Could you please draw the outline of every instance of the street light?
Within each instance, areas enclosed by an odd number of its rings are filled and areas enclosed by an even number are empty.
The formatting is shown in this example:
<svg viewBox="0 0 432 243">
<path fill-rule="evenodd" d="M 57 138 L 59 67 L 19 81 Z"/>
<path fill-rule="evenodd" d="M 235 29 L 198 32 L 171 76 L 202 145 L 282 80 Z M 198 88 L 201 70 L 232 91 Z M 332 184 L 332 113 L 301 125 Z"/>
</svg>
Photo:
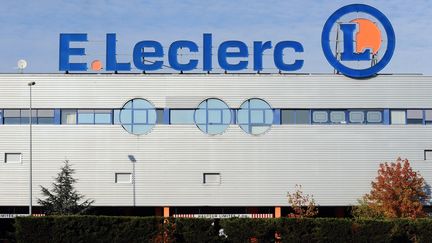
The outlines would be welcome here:
<svg viewBox="0 0 432 243">
<path fill-rule="evenodd" d="M 29 89 L 29 131 L 30 135 L 29 140 L 29 216 L 33 215 L 32 214 L 32 86 L 33 86 L 37 83 L 33 81 L 28 83 Z"/>
<path fill-rule="evenodd" d="M 133 168 L 132 178 L 133 192 L 133 205 L 135 208 L 136 204 L 136 193 L 135 176 L 135 169 L 136 157 L 135 159 L 134 155 L 128 155 L 129 160 L 132 162 Z"/>
</svg>

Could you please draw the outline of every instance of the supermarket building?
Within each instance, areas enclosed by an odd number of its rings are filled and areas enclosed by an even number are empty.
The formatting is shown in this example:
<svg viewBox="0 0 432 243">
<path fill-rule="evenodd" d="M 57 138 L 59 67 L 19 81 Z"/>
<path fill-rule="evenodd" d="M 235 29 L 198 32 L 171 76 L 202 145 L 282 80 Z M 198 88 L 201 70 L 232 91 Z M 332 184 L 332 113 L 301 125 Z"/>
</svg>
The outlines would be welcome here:
<svg viewBox="0 0 432 243">
<path fill-rule="evenodd" d="M 423 75 L 379 74 L 357 79 L 363 73 L 341 70 L 344 74 L 244 73 L 177 73 L 129 73 L 125 70 L 115 70 L 111 73 L 79 73 L 83 65 L 72 65 L 60 57 L 60 70 L 67 73 L 51 74 L 0 74 L 0 183 L 0 213 L 22 212 L 29 203 L 29 123 L 30 88 L 32 107 L 32 204 L 37 206 L 37 198 L 41 198 L 39 185 L 47 187 L 52 183 L 64 160 L 69 160 L 76 172 L 78 191 L 87 197 L 96 200 L 94 206 L 103 213 L 128 212 L 145 215 L 224 214 L 253 215 L 262 213 L 271 217 L 279 217 L 287 212 L 287 191 L 293 191 L 295 184 L 301 184 L 306 193 L 313 194 L 317 204 L 331 214 L 340 214 L 370 190 L 370 183 L 376 175 L 379 164 L 400 157 L 409 159 L 414 169 L 419 171 L 428 183 L 432 176 L 432 77 Z M 68 41 L 81 40 L 77 35 L 68 35 Z M 75 55 L 81 51 L 73 51 L 66 45 L 64 50 L 69 50 L 68 55 Z M 287 47 L 302 51 L 292 41 Z M 278 68 L 299 68 L 292 65 L 279 66 L 275 63 Z M 99 68 L 97 61 L 91 68 Z M 112 36 L 107 36 L 107 46 Z"/>
</svg>

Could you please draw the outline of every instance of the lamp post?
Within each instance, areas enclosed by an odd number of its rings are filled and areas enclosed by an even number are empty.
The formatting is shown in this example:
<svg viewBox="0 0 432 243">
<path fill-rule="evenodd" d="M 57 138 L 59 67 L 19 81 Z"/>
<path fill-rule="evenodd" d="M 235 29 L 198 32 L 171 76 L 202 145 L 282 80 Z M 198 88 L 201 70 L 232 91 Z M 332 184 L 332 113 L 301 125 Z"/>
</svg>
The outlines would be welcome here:
<svg viewBox="0 0 432 243">
<path fill-rule="evenodd" d="M 29 135 L 29 216 L 33 215 L 32 214 L 32 86 L 33 86 L 37 83 L 33 81 L 28 83 L 29 89 Z"/>
<path fill-rule="evenodd" d="M 128 155 L 129 160 L 131 161 L 133 166 L 132 166 L 133 168 L 132 179 L 131 183 L 132 181 L 133 191 L 133 207 L 136 207 L 136 193 L 135 176 L 135 169 L 136 157 L 135 159 L 134 155 Z"/>
</svg>

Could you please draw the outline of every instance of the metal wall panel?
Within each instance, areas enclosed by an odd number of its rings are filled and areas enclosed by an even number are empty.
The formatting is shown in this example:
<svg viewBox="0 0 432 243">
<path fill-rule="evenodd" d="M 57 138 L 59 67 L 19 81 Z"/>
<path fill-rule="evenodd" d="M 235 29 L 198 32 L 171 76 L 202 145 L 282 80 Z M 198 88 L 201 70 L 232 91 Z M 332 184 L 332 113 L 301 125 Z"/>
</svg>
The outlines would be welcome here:
<svg viewBox="0 0 432 243">
<path fill-rule="evenodd" d="M 398 156 L 410 159 L 412 166 L 422 174 L 430 184 L 432 179 L 432 161 L 423 161 L 424 150 L 432 148 L 432 126 L 418 125 L 277 125 L 261 136 L 246 135 L 237 125 L 231 125 L 224 134 L 215 136 L 204 135 L 195 125 L 158 125 L 148 135 L 136 136 L 128 134 L 120 125 L 37 125 L 33 126 L 34 204 L 40 195 L 39 185 L 49 186 L 58 172 L 63 160 L 68 158 L 76 169 L 77 189 L 88 197 L 97 200 L 95 205 L 104 206 L 110 205 L 133 206 L 133 188 L 131 184 L 115 184 L 115 173 L 132 173 L 133 167 L 128 155 L 136 157 L 136 204 L 140 206 L 288 206 L 286 195 L 297 184 L 302 184 L 305 192 L 314 194 L 318 205 L 354 205 L 357 199 L 370 190 L 370 182 L 376 176 L 379 163 L 386 161 L 394 161 Z M 159 107 L 173 106 L 184 107 L 196 106 L 206 97 L 217 97 L 225 101 L 231 107 L 238 107 L 246 98 L 257 97 L 263 98 L 277 108 L 432 108 L 432 76 L 381 76 L 366 80 L 353 80 L 342 76 L 328 75 L 294 76 L 282 75 L 0 75 L 0 108 L 26 108 L 28 104 L 28 81 L 36 81 L 33 104 L 35 108 L 109 108 L 120 107 L 128 100 L 135 97 L 144 97 Z M 10 164 L 0 163 L 0 205 L 28 205 L 28 145 L 29 133 L 27 125 L 0 125 L 0 161 L 4 161 L 4 153 L 23 152 L 23 164 Z M 204 185 L 202 179 L 203 173 L 221 173 L 221 185 Z"/>
</svg>

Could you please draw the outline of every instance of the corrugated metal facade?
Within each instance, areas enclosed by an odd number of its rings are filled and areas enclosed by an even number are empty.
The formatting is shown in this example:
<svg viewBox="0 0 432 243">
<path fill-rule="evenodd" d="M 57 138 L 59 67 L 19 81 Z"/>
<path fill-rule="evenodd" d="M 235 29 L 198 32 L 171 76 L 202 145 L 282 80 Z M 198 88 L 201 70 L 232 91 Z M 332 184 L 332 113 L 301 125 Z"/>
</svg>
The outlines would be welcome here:
<svg viewBox="0 0 432 243">
<path fill-rule="evenodd" d="M 132 172 L 132 165 L 127 155 L 133 155 L 136 159 L 136 206 L 287 206 L 286 192 L 293 190 L 295 184 L 302 184 L 305 192 L 313 194 L 318 204 L 323 206 L 354 205 L 357 199 L 370 190 L 370 182 L 376 175 L 379 163 L 394 160 L 399 156 L 410 159 L 412 166 L 422 174 L 430 184 L 432 177 L 432 161 L 424 160 L 424 149 L 432 149 L 432 125 L 275 125 L 265 134 L 258 136 L 248 135 L 236 125 L 231 125 L 223 135 L 210 136 L 203 133 L 194 125 L 157 125 L 149 134 L 140 136 L 129 135 L 120 125 L 33 125 L 33 182 L 34 204 L 40 195 L 39 185 L 47 186 L 52 182 L 64 159 L 69 159 L 76 170 L 77 189 L 88 197 L 96 200 L 95 206 L 133 206 L 133 184 L 115 184 L 115 172 Z M 33 88 L 33 108 L 121 108 L 125 102 L 138 96 L 151 101 L 157 108 L 195 108 L 204 99 L 210 97 L 220 98 L 232 108 L 238 108 L 245 99 L 256 97 L 264 99 L 274 108 L 432 108 L 432 76 L 386 75 L 364 80 L 356 80 L 337 75 L 248 75 L 242 74 L 186 75 L 130 75 L 54 74 L 10 75 L 2 74 L 0 78 L 0 108 L 29 108 L 29 90 L 27 83 L 34 80 L 37 84 Z M 27 125 L 0 125 L 0 161 L 4 161 L 4 153 L 19 152 L 23 153 L 23 164 L 12 164 L 0 163 L 0 206 L 27 205 L 28 201 L 29 130 Z M 217 172 L 221 174 L 221 185 L 205 185 L 202 181 L 204 172 Z"/>
</svg>

